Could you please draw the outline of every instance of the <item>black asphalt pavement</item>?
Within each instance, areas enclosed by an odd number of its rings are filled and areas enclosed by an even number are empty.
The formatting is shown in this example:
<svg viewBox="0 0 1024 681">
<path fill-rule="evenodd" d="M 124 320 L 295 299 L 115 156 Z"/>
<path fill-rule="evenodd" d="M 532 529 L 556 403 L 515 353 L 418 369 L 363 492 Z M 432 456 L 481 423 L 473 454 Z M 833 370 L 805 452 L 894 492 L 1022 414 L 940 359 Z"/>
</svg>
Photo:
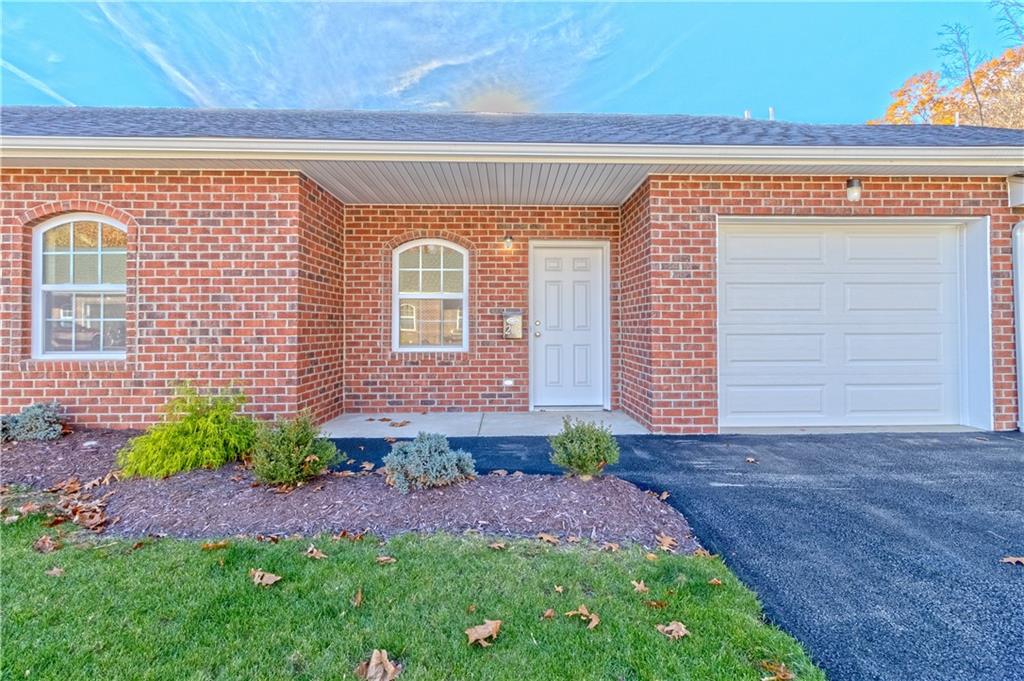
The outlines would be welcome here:
<svg viewBox="0 0 1024 681">
<path fill-rule="evenodd" d="M 833 681 L 994 680 L 1024 679 L 1024 567 L 999 563 L 1006 555 L 1024 555 L 1024 437 L 1020 433 L 962 433 L 908 434 L 664 436 L 621 436 L 622 462 L 608 471 L 646 488 L 671 493 L 669 501 L 687 517 L 703 546 L 716 553 L 759 595 L 770 619 L 800 640 Z M 481 472 L 497 468 L 554 473 L 543 437 L 452 438 L 452 444 L 472 451 Z M 379 459 L 389 448 L 383 440 L 336 440 L 341 448 L 357 459 Z"/>
</svg>

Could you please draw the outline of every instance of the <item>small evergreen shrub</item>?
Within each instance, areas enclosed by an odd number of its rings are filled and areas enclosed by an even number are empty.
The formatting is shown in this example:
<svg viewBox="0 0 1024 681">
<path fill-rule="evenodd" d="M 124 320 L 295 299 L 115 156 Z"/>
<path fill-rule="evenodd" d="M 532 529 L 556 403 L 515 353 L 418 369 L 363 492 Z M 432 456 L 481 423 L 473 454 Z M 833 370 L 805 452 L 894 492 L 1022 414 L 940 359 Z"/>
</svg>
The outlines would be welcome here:
<svg viewBox="0 0 1024 681">
<path fill-rule="evenodd" d="M 339 458 L 337 449 L 333 442 L 319 437 L 319 431 L 308 415 L 303 414 L 292 420 L 281 421 L 260 427 L 251 459 L 254 474 L 261 483 L 272 485 L 294 485 L 320 475 Z"/>
<path fill-rule="evenodd" d="M 18 415 L 4 415 L 0 421 L 0 440 L 6 441 L 53 440 L 59 438 L 63 432 L 60 406 L 56 401 L 47 403 L 37 403 L 23 409 Z"/>
<path fill-rule="evenodd" d="M 552 449 L 551 462 L 568 472 L 583 476 L 600 475 L 606 466 L 617 463 L 619 459 L 619 447 L 608 426 L 601 424 L 564 417 L 562 431 L 549 439 Z"/>
<path fill-rule="evenodd" d="M 443 486 L 476 477 L 473 457 L 468 452 L 461 450 L 452 450 L 447 439 L 443 435 L 420 432 L 413 441 L 396 443 L 383 461 L 386 468 L 386 481 L 404 495 L 412 489 L 420 489 Z"/>
<path fill-rule="evenodd" d="M 238 412 L 247 399 L 240 392 L 206 395 L 200 395 L 191 385 L 183 384 L 176 389 L 176 394 L 164 408 L 166 415 L 163 421 L 150 427 L 144 434 L 131 440 L 117 455 L 123 473 L 129 476 L 155 477 L 160 478 L 197 468 L 216 468 L 240 458 L 251 451 L 256 437 L 257 423 Z"/>
</svg>

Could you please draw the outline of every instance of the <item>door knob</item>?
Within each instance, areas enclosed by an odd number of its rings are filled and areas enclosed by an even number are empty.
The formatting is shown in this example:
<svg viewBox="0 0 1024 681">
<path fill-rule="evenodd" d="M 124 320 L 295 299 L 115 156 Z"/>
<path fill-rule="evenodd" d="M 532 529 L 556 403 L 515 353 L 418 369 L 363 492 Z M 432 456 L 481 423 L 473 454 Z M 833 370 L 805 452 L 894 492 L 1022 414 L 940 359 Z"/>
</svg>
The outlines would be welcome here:
<svg viewBox="0 0 1024 681">
<path fill-rule="evenodd" d="M 538 330 L 539 331 L 535 331 L 534 336 L 537 337 L 541 337 L 542 333 Z"/>
</svg>

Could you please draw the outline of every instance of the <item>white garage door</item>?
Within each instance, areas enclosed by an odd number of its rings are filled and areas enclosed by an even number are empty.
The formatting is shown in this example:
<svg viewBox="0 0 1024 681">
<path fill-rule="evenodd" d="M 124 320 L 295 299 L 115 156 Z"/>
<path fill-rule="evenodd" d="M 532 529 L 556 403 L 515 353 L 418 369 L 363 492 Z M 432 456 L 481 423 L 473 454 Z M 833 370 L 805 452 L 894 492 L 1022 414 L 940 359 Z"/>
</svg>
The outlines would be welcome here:
<svg viewBox="0 0 1024 681">
<path fill-rule="evenodd" d="M 960 424 L 960 333 L 960 239 L 957 227 L 925 227 L 878 223 L 767 223 L 722 225 L 720 234 L 719 315 L 720 421 L 722 428 L 750 426 L 840 426 Z"/>
</svg>

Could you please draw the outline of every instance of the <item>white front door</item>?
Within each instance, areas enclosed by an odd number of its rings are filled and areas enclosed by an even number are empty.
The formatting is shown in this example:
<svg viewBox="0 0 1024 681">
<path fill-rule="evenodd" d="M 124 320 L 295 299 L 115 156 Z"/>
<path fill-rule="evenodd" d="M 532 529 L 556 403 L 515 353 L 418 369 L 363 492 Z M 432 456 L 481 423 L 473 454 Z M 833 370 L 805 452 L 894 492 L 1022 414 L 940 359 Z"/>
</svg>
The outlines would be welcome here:
<svg viewBox="0 0 1024 681">
<path fill-rule="evenodd" d="M 531 336 L 531 375 L 532 403 L 534 407 L 605 407 L 606 378 L 609 358 L 606 323 L 607 288 L 606 275 L 606 249 L 600 246 L 546 246 L 534 246 L 531 250 L 531 307 L 527 321 L 528 332 Z"/>
<path fill-rule="evenodd" d="M 956 227 L 918 227 L 881 219 L 868 223 L 777 221 L 723 225 L 719 239 L 719 320 L 720 424 L 724 427 L 751 426 L 866 426 L 960 424 L 960 238 Z"/>
</svg>

